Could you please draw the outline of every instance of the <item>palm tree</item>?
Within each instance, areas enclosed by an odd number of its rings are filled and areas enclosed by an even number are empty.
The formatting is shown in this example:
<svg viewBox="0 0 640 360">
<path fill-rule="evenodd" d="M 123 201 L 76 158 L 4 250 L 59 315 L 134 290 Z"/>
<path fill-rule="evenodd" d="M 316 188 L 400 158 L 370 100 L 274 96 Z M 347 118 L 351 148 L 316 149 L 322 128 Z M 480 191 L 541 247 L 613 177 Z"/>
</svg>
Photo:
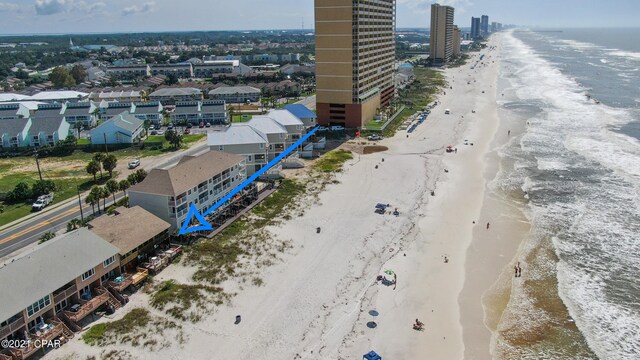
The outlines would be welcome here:
<svg viewBox="0 0 640 360">
<path fill-rule="evenodd" d="M 101 170 L 101 166 L 99 162 L 95 160 L 90 160 L 86 167 L 87 174 L 88 173 L 94 176 L 94 182 L 96 182 L 97 181 L 96 176 L 99 170 Z"/>
<path fill-rule="evenodd" d="M 119 184 L 116 180 L 110 179 L 105 184 L 106 190 L 112 195 L 114 204 L 116 203 L 116 199 L 115 194 L 116 193 L 119 191 Z"/>
<path fill-rule="evenodd" d="M 95 205 L 98 200 L 96 196 L 96 191 L 93 189 L 97 189 L 97 187 L 95 185 L 91 190 L 89 194 L 87 195 L 85 199 L 85 203 L 89 204 L 92 206 L 92 210 L 94 217 L 95 215 Z M 98 210 L 100 210 L 99 207 Z"/>
<path fill-rule="evenodd" d="M 127 196 L 126 191 L 131 185 L 129 181 L 127 179 L 123 179 L 118 183 L 119 189 L 119 190 L 123 192 L 125 197 Z"/>
<path fill-rule="evenodd" d="M 102 168 L 102 162 L 103 162 L 105 158 L 105 154 L 101 153 L 97 153 L 93 155 L 93 160 L 96 161 L 99 167 L 101 178 L 103 177 Z"/>
<path fill-rule="evenodd" d="M 106 187 L 100 187 L 100 198 L 103 199 L 103 208 L 105 212 L 107 211 L 106 208 L 106 199 L 108 199 L 111 195 L 109 191 L 109 190 L 106 189 Z"/>
</svg>

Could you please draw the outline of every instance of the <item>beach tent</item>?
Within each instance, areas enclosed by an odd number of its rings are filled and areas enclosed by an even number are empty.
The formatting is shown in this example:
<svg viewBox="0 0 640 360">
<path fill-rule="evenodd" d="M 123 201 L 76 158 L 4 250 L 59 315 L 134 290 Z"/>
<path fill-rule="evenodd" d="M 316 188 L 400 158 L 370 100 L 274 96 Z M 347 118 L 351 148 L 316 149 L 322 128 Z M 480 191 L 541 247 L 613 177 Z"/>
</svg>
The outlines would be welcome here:
<svg viewBox="0 0 640 360">
<path fill-rule="evenodd" d="M 367 354 L 363 355 L 363 360 L 382 360 L 382 357 L 375 352 L 376 351 L 372 351 Z"/>
</svg>

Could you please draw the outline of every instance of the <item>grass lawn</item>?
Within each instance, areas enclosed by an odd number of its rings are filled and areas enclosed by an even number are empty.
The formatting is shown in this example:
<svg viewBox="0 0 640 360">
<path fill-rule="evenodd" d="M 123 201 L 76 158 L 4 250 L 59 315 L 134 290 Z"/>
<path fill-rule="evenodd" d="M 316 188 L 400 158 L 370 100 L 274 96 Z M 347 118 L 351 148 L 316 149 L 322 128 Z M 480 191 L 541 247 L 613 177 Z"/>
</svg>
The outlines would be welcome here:
<svg viewBox="0 0 640 360">
<path fill-rule="evenodd" d="M 252 119 L 252 115 L 242 114 L 236 114 L 232 116 L 232 122 L 235 123 L 247 122 Z"/>
<path fill-rule="evenodd" d="M 80 138 L 82 139 L 77 139 L 77 144 L 80 145 L 88 145 L 90 144 L 90 140 L 86 138 Z"/>
<path fill-rule="evenodd" d="M 323 172 L 337 172 L 341 171 L 344 162 L 353 158 L 352 152 L 340 149 L 328 152 L 319 159 L 314 166 L 314 169 Z"/>
<path fill-rule="evenodd" d="M 384 121 L 379 121 L 373 120 L 366 124 L 366 129 L 369 130 L 379 131 L 381 130 L 383 125 L 384 125 Z"/>
</svg>

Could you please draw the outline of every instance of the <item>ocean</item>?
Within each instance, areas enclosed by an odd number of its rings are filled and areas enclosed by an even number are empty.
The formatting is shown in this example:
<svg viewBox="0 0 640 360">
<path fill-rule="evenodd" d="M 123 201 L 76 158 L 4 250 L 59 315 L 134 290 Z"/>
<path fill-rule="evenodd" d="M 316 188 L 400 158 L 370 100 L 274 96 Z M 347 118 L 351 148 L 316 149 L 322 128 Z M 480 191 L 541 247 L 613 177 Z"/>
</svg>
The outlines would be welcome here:
<svg viewBox="0 0 640 360">
<path fill-rule="evenodd" d="M 513 31 L 503 34 L 501 71 L 498 96 L 500 120 L 521 124 L 524 130 L 499 150 L 502 166 L 498 175 L 488 186 L 519 206 L 531 222 L 532 229 L 525 239 L 518 258 L 524 270 L 521 281 L 514 281 L 509 300 L 493 340 L 494 356 L 500 359 L 640 359 L 640 40 L 640 29 L 566 29 L 560 32 Z"/>
</svg>

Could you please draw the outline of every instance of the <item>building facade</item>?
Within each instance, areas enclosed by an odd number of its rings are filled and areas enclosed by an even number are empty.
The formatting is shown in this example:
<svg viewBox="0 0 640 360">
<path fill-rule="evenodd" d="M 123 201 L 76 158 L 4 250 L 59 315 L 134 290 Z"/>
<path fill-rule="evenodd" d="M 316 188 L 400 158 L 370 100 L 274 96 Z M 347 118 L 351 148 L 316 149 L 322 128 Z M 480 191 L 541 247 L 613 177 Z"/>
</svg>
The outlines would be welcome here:
<svg viewBox="0 0 640 360">
<path fill-rule="evenodd" d="M 209 91 L 209 98 L 212 99 L 224 100 L 227 103 L 239 103 L 241 104 L 249 102 L 259 102 L 261 97 L 261 91 L 256 88 L 248 86 L 236 86 L 232 87 L 228 86 L 224 86 L 213 90 Z"/>
<path fill-rule="evenodd" d="M 90 135 L 92 144 L 132 144 L 139 141 L 144 134 L 144 121 L 139 119 L 132 115 L 127 110 L 119 115 L 115 116 L 99 125 L 99 126 L 91 130 Z"/>
<path fill-rule="evenodd" d="M 156 216 L 171 224 L 171 231 L 179 230 L 187 218 L 190 207 L 193 203 L 200 213 L 204 212 L 234 189 L 238 185 L 242 183 L 247 178 L 245 157 L 243 156 L 215 151 L 210 151 L 197 156 L 184 156 L 177 165 L 168 169 L 153 169 L 142 182 L 131 187 L 128 192 L 130 207 L 139 206 Z"/>
<path fill-rule="evenodd" d="M 454 11 L 454 7 L 440 5 L 436 3 L 431 5 L 430 44 L 430 58 L 433 63 L 446 63 L 453 57 L 453 31 Z"/>
<path fill-rule="evenodd" d="M 482 36 L 487 36 L 489 33 L 489 17 L 486 15 L 482 15 L 481 18 L 480 28 L 480 32 Z"/>
<path fill-rule="evenodd" d="M 355 128 L 360 127 L 372 120 L 380 108 L 386 106 L 394 96 L 394 87 L 393 78 L 395 58 L 395 0 L 315 0 L 317 108 L 318 123 L 323 125 L 332 124 Z"/>
<path fill-rule="evenodd" d="M 470 36 L 472 40 L 478 39 L 480 36 L 480 18 L 472 17 L 471 20 L 471 29 Z"/>
<path fill-rule="evenodd" d="M 118 65 L 108 66 L 106 69 L 106 75 L 114 79 L 121 80 L 130 80 L 147 77 L 151 76 L 151 70 L 149 64 L 130 64 L 126 65 Z"/>
<path fill-rule="evenodd" d="M 453 43 L 452 54 L 453 58 L 457 58 L 461 56 L 461 33 L 460 29 L 456 26 L 454 24 L 453 29 Z"/>
</svg>

